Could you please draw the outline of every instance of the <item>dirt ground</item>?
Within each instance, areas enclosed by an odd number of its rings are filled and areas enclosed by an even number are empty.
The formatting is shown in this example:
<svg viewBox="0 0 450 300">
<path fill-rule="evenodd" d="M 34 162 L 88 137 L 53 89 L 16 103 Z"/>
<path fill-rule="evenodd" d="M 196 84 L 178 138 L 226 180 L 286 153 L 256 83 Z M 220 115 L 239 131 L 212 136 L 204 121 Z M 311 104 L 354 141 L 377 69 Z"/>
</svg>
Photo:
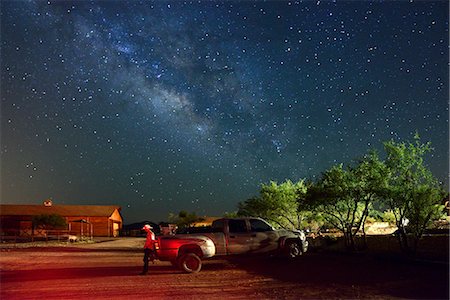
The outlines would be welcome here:
<svg viewBox="0 0 450 300">
<path fill-rule="evenodd" d="M 449 299 L 449 274 L 448 263 L 435 263 L 420 261 L 400 260 L 388 257 L 323 253 L 308 253 L 293 262 L 278 258 L 241 258 L 229 260 L 213 259 L 205 261 L 203 268 L 198 274 L 183 274 L 166 262 L 157 262 L 150 266 L 150 274 L 146 276 L 139 276 L 142 266 L 142 253 L 135 247 L 141 245 L 142 240 L 123 239 L 112 243 L 108 242 L 78 246 L 2 249 L 0 255 L 1 299 L 172 299 L 351 299 Z"/>
</svg>

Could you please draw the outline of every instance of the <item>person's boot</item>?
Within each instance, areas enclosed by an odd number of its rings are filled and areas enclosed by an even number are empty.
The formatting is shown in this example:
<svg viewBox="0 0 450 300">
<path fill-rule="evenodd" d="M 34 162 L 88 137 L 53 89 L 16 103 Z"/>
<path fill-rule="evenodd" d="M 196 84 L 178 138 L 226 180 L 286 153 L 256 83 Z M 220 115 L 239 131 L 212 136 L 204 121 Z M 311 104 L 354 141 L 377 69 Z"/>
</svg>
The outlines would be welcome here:
<svg viewBox="0 0 450 300">
<path fill-rule="evenodd" d="M 142 272 L 138 274 L 141 275 L 147 275 L 148 273 L 148 265 L 145 265 Z"/>
</svg>

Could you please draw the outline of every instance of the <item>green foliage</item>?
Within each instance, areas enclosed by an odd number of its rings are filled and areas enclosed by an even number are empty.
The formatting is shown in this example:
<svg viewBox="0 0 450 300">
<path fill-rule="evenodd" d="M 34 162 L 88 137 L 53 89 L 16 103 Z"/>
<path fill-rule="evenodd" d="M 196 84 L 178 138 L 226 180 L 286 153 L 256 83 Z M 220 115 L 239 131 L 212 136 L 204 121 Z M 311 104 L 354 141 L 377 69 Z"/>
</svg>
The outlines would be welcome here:
<svg viewBox="0 0 450 300">
<path fill-rule="evenodd" d="M 355 249 L 354 237 L 361 229 L 365 238 L 364 225 L 367 218 L 378 221 L 382 220 L 396 225 L 399 229 L 399 238 L 402 248 L 407 251 L 411 248 L 406 231 L 406 225 L 413 241 L 412 247 L 414 251 L 424 230 L 434 220 L 442 218 L 442 200 L 446 194 L 442 187 L 424 164 L 424 156 L 432 150 L 430 143 L 422 144 L 417 133 L 413 142 L 405 143 L 390 141 L 384 143 L 386 158 L 383 162 L 375 151 L 370 152 L 357 162 L 355 166 L 345 168 L 342 164 L 333 166 L 324 172 L 317 182 L 302 182 L 294 183 L 288 180 L 280 184 L 273 182 L 261 185 L 260 195 L 239 203 L 237 214 L 241 216 L 254 216 L 264 218 L 275 226 L 295 228 L 310 228 L 317 231 L 320 227 L 337 228 L 343 233 L 347 247 L 351 250 Z"/>
<path fill-rule="evenodd" d="M 364 225 L 368 223 L 373 223 L 377 221 L 377 219 L 369 215 L 368 215 L 365 220 L 365 224 Z"/>
<path fill-rule="evenodd" d="M 422 143 L 418 134 L 415 134 L 413 142 L 403 142 L 399 143 L 394 141 L 385 142 L 384 145 L 387 156 L 386 163 L 390 171 L 388 185 L 384 191 L 383 195 L 387 203 L 394 214 L 396 224 L 399 229 L 399 241 L 403 250 L 407 252 L 415 252 L 417 248 L 418 242 L 427 226 L 440 215 L 439 205 L 445 195 L 445 192 L 431 172 L 424 164 L 424 156 L 432 150 L 430 143 Z M 412 245 L 407 234 L 406 225 L 412 238 Z"/>
<path fill-rule="evenodd" d="M 387 210 L 382 213 L 382 221 L 387 222 L 390 224 L 396 224 L 396 220 L 394 212 L 391 210 Z"/>
<path fill-rule="evenodd" d="M 204 221 L 204 218 L 200 217 L 198 217 L 194 211 L 190 213 L 183 210 L 184 211 L 180 211 L 177 216 L 176 214 L 170 213 L 168 218 L 170 223 L 175 223 L 180 229 L 188 227 L 191 227 L 193 223 L 197 222 Z"/>
<path fill-rule="evenodd" d="M 312 232 L 319 232 L 320 229 L 324 227 L 331 227 L 327 222 L 323 215 L 323 214 L 318 211 L 312 210 L 305 210 L 307 211 L 303 211 L 303 219 L 301 228 L 306 228 L 310 230 Z"/>
<path fill-rule="evenodd" d="M 364 223 L 369 214 L 372 202 L 377 198 L 380 190 L 386 186 L 386 175 L 388 172 L 383 162 L 379 160 L 378 156 L 375 152 L 371 152 L 360 160 L 356 167 L 349 167 L 345 169 L 342 164 L 333 166 L 328 170 L 323 173 L 319 181 L 311 186 L 308 191 L 308 202 L 314 204 L 317 211 L 323 213 L 324 217 L 333 227 L 338 229 L 343 233 L 346 245 L 349 250 L 355 250 L 355 242 L 354 238 L 358 231 L 362 229 L 364 234 Z"/>
<path fill-rule="evenodd" d="M 66 227 L 67 226 L 65 218 L 59 215 L 55 214 L 43 214 L 39 215 L 33 216 L 32 221 L 33 228 L 54 229 L 61 229 Z"/>
<path fill-rule="evenodd" d="M 419 238 L 422 236 L 424 230 L 431 224 L 432 220 L 437 220 L 440 218 L 442 210 L 442 206 L 438 203 L 443 199 L 444 195 L 443 191 L 438 188 L 435 188 L 431 186 L 419 185 L 415 191 L 413 201 L 411 201 L 409 208 L 406 215 L 410 221 L 409 225 L 411 232 Z"/>
<path fill-rule="evenodd" d="M 295 229 L 302 228 L 303 216 L 302 203 L 301 199 L 303 199 L 306 192 L 307 188 L 303 180 L 295 183 L 289 180 L 279 184 L 271 180 L 268 184 L 262 184 L 259 196 L 251 198 L 238 204 L 238 216 L 251 216 L 264 218 L 275 227 L 279 227 Z"/>
<path fill-rule="evenodd" d="M 369 217 L 372 222 L 379 222 L 383 221 L 383 213 L 380 211 L 376 209 L 371 208 L 369 211 L 367 220 L 365 221 L 369 222 Z"/>
</svg>

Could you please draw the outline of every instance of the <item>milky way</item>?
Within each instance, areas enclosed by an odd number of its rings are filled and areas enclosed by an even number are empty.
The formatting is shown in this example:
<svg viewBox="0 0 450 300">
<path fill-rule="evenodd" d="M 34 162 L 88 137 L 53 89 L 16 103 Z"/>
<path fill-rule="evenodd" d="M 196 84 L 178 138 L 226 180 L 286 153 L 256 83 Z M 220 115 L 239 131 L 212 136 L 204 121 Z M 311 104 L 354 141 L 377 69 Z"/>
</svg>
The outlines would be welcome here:
<svg viewBox="0 0 450 300">
<path fill-rule="evenodd" d="M 273 180 L 314 179 L 331 166 L 338 163 L 350 164 L 370 149 L 383 150 L 382 142 L 392 139 L 402 141 L 411 139 L 416 131 L 436 149 L 426 162 L 436 176 L 448 187 L 448 82 L 448 3 L 444 1 L 331 2 L 327 1 L 275 2 L 249 1 L 204 2 L 158 1 L 154 2 L 84 1 L 1 1 L 1 203 L 39 203 L 50 197 L 57 204 L 120 204 L 126 223 L 145 219 L 159 221 L 167 219 L 168 213 L 183 210 L 194 211 L 200 215 L 219 215 L 236 210 L 236 203 L 257 194 L 261 183 Z"/>
</svg>

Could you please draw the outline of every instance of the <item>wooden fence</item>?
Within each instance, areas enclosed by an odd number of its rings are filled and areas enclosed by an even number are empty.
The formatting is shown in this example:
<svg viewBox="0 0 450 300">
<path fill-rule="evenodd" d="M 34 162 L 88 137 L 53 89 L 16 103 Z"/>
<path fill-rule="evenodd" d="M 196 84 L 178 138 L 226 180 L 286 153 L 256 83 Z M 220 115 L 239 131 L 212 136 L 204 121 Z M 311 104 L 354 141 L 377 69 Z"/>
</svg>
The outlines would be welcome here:
<svg viewBox="0 0 450 300">
<path fill-rule="evenodd" d="M 30 230 L 18 230 L 9 229 L 9 230 L 0 232 L 0 243 L 20 243 L 40 241 L 50 241 L 73 242 L 83 240 L 91 239 L 91 237 L 84 236 L 80 236 L 80 233 L 67 230 L 53 230 L 35 229 L 34 231 Z"/>
</svg>

